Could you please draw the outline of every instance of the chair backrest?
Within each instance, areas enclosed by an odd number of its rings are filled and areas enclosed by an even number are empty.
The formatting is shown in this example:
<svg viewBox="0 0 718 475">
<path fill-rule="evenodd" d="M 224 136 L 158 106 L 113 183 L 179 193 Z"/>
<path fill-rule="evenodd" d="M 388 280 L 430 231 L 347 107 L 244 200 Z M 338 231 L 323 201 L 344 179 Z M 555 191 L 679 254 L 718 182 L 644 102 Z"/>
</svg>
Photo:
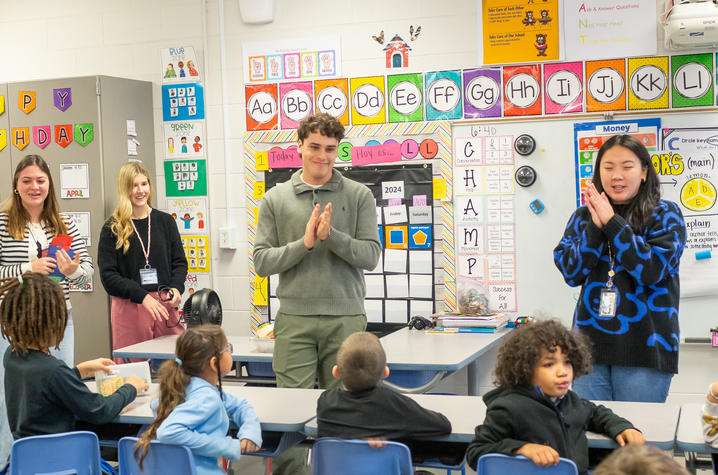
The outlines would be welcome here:
<svg viewBox="0 0 718 475">
<path fill-rule="evenodd" d="M 119 475 L 174 475 L 178 474 L 189 475 L 196 475 L 196 469 L 194 459 L 189 448 L 185 446 L 162 443 L 152 439 L 148 453 L 143 462 L 142 471 L 134 457 L 135 447 L 139 439 L 135 437 L 123 437 L 118 444 Z"/>
<path fill-rule="evenodd" d="M 69 473 L 75 473 L 79 475 L 101 475 L 101 468 L 99 442 L 96 433 L 85 431 L 76 431 L 56 434 L 32 436 L 16 440 L 12 445 L 11 454 L 10 475 L 33 474 L 42 475 Z"/>
<path fill-rule="evenodd" d="M 374 475 L 412 475 L 413 471 L 410 452 L 407 446 L 397 442 L 387 441 L 385 448 L 379 449 L 370 447 L 367 441 L 361 440 L 349 440 L 329 438 L 321 438 L 313 445 L 313 475 L 343 474 L 341 475 L 362 475 L 370 473 Z"/>
<path fill-rule="evenodd" d="M 479 458 L 477 465 L 477 475 L 502 475 L 514 473 L 519 473 L 523 475 L 578 475 L 578 470 L 576 465 L 572 460 L 564 458 L 560 458 L 559 464 L 555 466 L 547 467 L 538 466 L 531 460 L 523 456 L 511 456 L 500 454 L 485 454 Z"/>
</svg>

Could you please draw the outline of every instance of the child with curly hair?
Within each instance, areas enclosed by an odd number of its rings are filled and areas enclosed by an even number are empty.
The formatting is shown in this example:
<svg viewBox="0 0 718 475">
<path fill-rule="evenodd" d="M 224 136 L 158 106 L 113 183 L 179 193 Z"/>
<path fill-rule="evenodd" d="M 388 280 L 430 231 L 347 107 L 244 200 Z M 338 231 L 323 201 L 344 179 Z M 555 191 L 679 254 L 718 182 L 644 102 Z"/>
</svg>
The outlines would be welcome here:
<svg viewBox="0 0 718 475">
<path fill-rule="evenodd" d="M 475 469 L 480 456 L 489 453 L 526 456 L 542 467 L 556 465 L 561 457 L 572 459 L 581 473 L 588 473 L 588 451 L 587 430 L 606 435 L 614 439 L 622 446 L 628 443 L 645 443 L 645 438 L 630 422 L 616 415 L 609 409 L 577 396 L 570 388 L 573 379 L 590 371 L 591 365 L 590 351 L 585 337 L 566 328 L 559 321 L 549 320 L 530 324 L 511 333 L 500 346 L 495 371 L 496 388 L 483 396 L 487 409 L 484 423 L 476 427 L 474 440 L 469 445 L 466 457 L 471 467 Z"/>
</svg>

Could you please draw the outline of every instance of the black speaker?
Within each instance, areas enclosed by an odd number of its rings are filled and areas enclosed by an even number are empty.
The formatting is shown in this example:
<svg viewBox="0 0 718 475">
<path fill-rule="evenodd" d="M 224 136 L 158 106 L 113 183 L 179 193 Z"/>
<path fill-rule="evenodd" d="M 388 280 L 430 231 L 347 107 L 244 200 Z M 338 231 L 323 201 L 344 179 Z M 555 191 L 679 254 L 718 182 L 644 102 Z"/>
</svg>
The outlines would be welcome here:
<svg viewBox="0 0 718 475">
<path fill-rule="evenodd" d="M 194 327 L 204 324 L 210 324 L 221 325 L 222 321 L 222 308 L 220 300 L 216 292 L 210 289 L 203 288 L 192 295 L 188 298 L 183 307 L 182 311 L 184 319 L 188 328 Z"/>
</svg>

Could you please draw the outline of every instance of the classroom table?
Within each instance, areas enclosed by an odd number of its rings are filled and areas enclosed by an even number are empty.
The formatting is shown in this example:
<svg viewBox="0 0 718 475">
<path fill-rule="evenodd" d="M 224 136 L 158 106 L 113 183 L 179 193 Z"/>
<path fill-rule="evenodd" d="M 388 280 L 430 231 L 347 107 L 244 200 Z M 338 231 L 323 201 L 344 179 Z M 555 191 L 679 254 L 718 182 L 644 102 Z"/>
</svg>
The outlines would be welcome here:
<svg viewBox="0 0 718 475">
<path fill-rule="evenodd" d="M 611 409 L 617 414 L 630 420 L 634 426 L 643 432 L 648 444 L 656 446 L 663 450 L 669 450 L 673 448 L 680 407 L 676 405 L 661 403 L 647 403 L 604 401 L 595 401 L 595 403 L 603 405 Z M 485 417 L 486 407 L 481 397 L 434 395 L 409 395 L 424 407 L 444 414 L 452 424 L 452 431 L 451 435 L 434 438 L 438 441 L 469 443 L 473 440 L 476 426 L 482 423 Z M 617 448 L 618 444 L 604 435 L 587 432 L 589 448 Z M 305 427 L 305 434 L 317 437 L 317 422 L 315 418 L 308 421 Z"/>
<path fill-rule="evenodd" d="M 703 403 L 694 403 L 681 405 L 680 416 L 676 436 L 676 445 L 684 451 L 687 468 L 693 473 L 695 473 L 696 453 L 708 454 L 712 454 L 715 461 L 715 454 L 718 454 L 718 447 L 713 447 L 705 442 L 702 430 L 701 420 Z"/>
<path fill-rule="evenodd" d="M 499 344 L 510 330 L 503 329 L 493 333 L 431 333 L 403 328 L 380 339 L 387 355 L 387 364 L 391 370 L 418 371 L 436 371 L 437 375 L 429 384 L 422 387 L 422 391 L 440 381 L 445 374 L 457 371 L 467 366 L 467 390 L 469 395 L 479 395 L 480 366 L 477 358 Z M 174 348 L 177 335 L 169 335 L 121 348 L 113 351 L 113 356 L 120 358 L 148 358 L 167 359 L 174 358 Z M 228 340 L 233 346 L 232 360 L 240 362 L 258 362 L 271 363 L 273 354 L 256 352 L 248 336 L 227 336 Z M 485 368 L 489 372 L 493 367 L 493 363 Z M 408 387 L 401 390 L 411 391 Z"/>
<path fill-rule="evenodd" d="M 224 385 L 223 390 L 238 397 L 246 399 L 254 408 L 259 418 L 264 438 L 269 433 L 276 433 L 278 442 L 268 448 L 266 439 L 260 452 L 256 452 L 251 455 L 270 456 L 275 456 L 304 439 L 303 431 L 305 423 L 316 416 L 316 402 L 323 390 L 290 388 L 277 388 Z M 129 405 L 122 412 L 113 422 L 136 424 L 150 424 L 154 419 L 154 415 L 150 407 L 150 402 L 158 397 L 159 384 L 153 383 L 148 391 L 140 395 Z M 91 390 L 95 391 L 95 382 L 91 381 L 86 383 Z"/>
</svg>

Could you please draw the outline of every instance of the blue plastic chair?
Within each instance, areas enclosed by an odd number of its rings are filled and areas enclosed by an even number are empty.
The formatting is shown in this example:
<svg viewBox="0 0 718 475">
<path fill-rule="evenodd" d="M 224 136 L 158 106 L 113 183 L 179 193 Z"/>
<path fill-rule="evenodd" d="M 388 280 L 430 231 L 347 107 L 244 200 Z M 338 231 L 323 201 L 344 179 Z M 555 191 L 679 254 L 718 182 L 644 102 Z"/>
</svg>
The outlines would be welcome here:
<svg viewBox="0 0 718 475">
<path fill-rule="evenodd" d="M 181 445 L 165 444 L 155 440 L 150 441 L 150 448 L 144 462 L 142 471 L 134 457 L 135 447 L 139 439 L 135 437 L 124 437 L 119 441 L 118 449 L 119 475 L 174 475 L 178 474 L 189 475 L 196 475 L 196 469 L 194 459 L 189 448 Z"/>
<path fill-rule="evenodd" d="M 477 465 L 477 475 L 503 475 L 513 473 L 519 473 L 523 475 L 578 475 L 578 470 L 576 464 L 571 460 L 562 457 L 556 466 L 548 467 L 537 466 L 533 461 L 524 456 L 512 456 L 500 454 L 485 454 L 479 458 Z"/>
<path fill-rule="evenodd" d="M 11 454 L 10 475 L 42 474 L 47 475 L 54 474 L 101 475 L 101 468 L 99 442 L 96 434 L 88 431 L 76 431 L 56 434 L 32 436 L 16 440 L 12 445 Z"/>
<path fill-rule="evenodd" d="M 398 442 L 388 441 L 383 449 L 371 448 L 366 440 L 349 440 L 330 438 L 321 438 L 313 445 L 313 475 L 364 475 L 370 473 L 374 475 L 412 475 L 413 471 L 410 452 L 407 446 Z"/>
</svg>

